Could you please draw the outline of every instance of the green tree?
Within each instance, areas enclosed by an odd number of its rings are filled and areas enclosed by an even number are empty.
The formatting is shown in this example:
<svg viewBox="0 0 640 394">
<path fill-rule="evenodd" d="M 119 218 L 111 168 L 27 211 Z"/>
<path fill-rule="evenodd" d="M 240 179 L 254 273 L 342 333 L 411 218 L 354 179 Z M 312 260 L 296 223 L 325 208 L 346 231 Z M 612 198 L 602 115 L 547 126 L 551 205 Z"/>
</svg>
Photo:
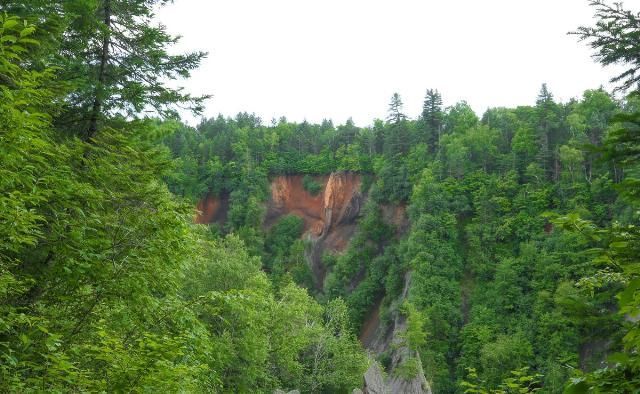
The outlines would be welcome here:
<svg viewBox="0 0 640 394">
<path fill-rule="evenodd" d="M 588 374 L 578 373 L 578 377 L 571 379 L 567 392 L 584 392 L 588 390 L 600 392 L 632 392 L 640 389 L 640 360 L 638 353 L 640 346 L 640 329 L 636 317 L 640 308 L 640 280 L 638 276 L 637 263 L 640 252 L 640 232 L 635 224 L 637 217 L 631 224 L 614 223 L 608 227 L 599 229 L 591 222 L 573 214 L 558 219 L 557 223 L 569 230 L 578 232 L 598 247 L 592 250 L 595 265 L 601 268 L 596 274 L 582 279 L 578 284 L 592 294 L 601 293 L 612 287 L 617 291 L 619 318 L 624 320 L 622 338 L 618 346 L 619 352 L 610 357 L 612 366 L 598 369 Z M 623 8 L 621 4 L 610 6 L 602 1 L 592 1 L 598 20 L 595 27 L 580 27 L 578 33 L 582 39 L 589 40 L 591 45 L 597 52 L 597 58 L 605 65 L 620 61 L 630 68 L 612 80 L 621 83 L 620 89 L 634 88 L 637 93 L 638 18 L 636 14 Z M 635 209 L 640 203 L 638 170 L 640 163 L 638 156 L 640 121 L 640 112 L 618 115 L 614 119 L 617 123 L 605 141 L 604 156 L 608 163 L 615 164 L 625 169 L 625 178 L 616 186 L 620 196 Z"/>
<path fill-rule="evenodd" d="M 460 134 L 471 128 L 477 124 L 478 118 L 471 107 L 464 101 L 457 103 L 451 107 L 447 107 L 447 112 L 445 120 L 444 132 L 450 134 Z"/>
<path fill-rule="evenodd" d="M 640 27 L 639 13 L 623 7 L 622 3 L 611 3 L 605 0 L 591 0 L 590 5 L 595 8 L 595 17 L 597 21 L 595 26 L 582 26 L 570 34 L 576 34 L 582 41 L 587 41 L 590 47 L 595 50 L 594 58 L 603 65 L 623 64 L 628 68 L 618 75 L 612 78 L 611 82 L 618 84 L 618 90 L 637 89 L 640 81 L 640 61 L 636 55 L 640 50 L 640 37 L 636 34 Z"/>
<path fill-rule="evenodd" d="M 398 93 L 394 93 L 389 104 L 388 112 L 387 121 L 391 123 L 398 124 L 407 119 L 407 116 L 403 112 L 403 107 L 404 105 L 399 94 Z"/>
<path fill-rule="evenodd" d="M 558 108 L 551 93 L 548 89 L 546 84 L 543 84 L 536 100 L 537 121 L 536 130 L 539 145 L 537 161 L 544 171 L 549 179 L 557 179 L 558 172 L 554 160 L 554 154 L 555 140 L 557 136 L 559 124 L 558 113 Z"/>
<path fill-rule="evenodd" d="M 421 120 L 424 124 L 424 128 L 425 138 L 423 142 L 428 143 L 430 153 L 435 153 L 438 149 L 444 122 L 444 112 L 442 108 L 443 103 L 442 98 L 438 90 L 428 89 L 424 100 L 422 113 L 421 114 Z"/>
<path fill-rule="evenodd" d="M 394 93 L 390 101 L 387 119 L 387 124 L 385 128 L 384 150 L 387 155 L 391 157 L 398 154 L 402 154 L 406 153 L 411 143 L 406 121 L 407 119 L 406 115 L 402 112 L 403 108 L 403 103 L 398 93 Z"/>
<path fill-rule="evenodd" d="M 20 9 L 30 17 L 35 17 L 34 12 L 40 12 L 38 16 L 62 24 L 64 39 L 56 40 L 58 53 L 53 59 L 59 79 L 73 83 L 73 93 L 67 96 L 64 110 L 56 119 L 55 125 L 64 132 L 72 130 L 85 139 L 93 137 L 98 130 L 112 123 L 114 114 L 137 119 L 141 113 L 152 111 L 160 116 L 171 117 L 176 115 L 175 106 L 187 107 L 199 113 L 206 97 L 193 97 L 179 88 L 170 87 L 165 81 L 188 77 L 191 71 L 197 67 L 205 55 L 202 51 L 180 55 L 170 54 L 168 48 L 178 40 L 168 34 L 163 26 L 153 23 L 154 8 L 164 2 L 156 0 L 107 0 L 89 1 L 85 0 L 36 2 L 36 8 L 20 7 L 20 1 L 4 1 L 7 7 Z"/>
</svg>

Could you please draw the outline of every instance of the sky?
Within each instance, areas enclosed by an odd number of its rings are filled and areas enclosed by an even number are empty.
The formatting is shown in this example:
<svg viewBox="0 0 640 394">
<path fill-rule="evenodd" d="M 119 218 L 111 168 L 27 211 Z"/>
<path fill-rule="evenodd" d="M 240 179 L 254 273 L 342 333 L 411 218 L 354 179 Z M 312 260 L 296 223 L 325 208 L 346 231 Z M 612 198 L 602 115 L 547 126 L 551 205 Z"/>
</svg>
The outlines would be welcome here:
<svg viewBox="0 0 640 394">
<path fill-rule="evenodd" d="M 257 114 L 266 123 L 283 116 L 292 121 L 332 119 L 336 125 L 351 117 L 359 127 L 371 124 L 375 118 L 385 119 L 391 95 L 398 91 L 404 103 L 404 112 L 413 119 L 419 115 L 426 89 L 438 89 L 443 96 L 445 107 L 465 99 L 480 116 L 489 107 L 533 105 L 542 83 L 546 83 L 558 102 L 581 96 L 584 90 L 605 86 L 616 70 L 603 68 L 591 58 L 592 50 L 575 36 L 566 34 L 581 25 L 593 25 L 593 10 L 585 0 L 213 0 L 177 0 L 157 11 L 157 18 L 171 33 L 181 35 L 183 39 L 173 48 L 177 52 L 202 50 L 210 54 L 190 79 L 179 83 L 193 94 L 213 94 L 203 115 L 209 118 L 218 114 L 231 116 L 244 111 Z M 196 123 L 196 118 L 186 115 L 187 122 Z"/>
</svg>

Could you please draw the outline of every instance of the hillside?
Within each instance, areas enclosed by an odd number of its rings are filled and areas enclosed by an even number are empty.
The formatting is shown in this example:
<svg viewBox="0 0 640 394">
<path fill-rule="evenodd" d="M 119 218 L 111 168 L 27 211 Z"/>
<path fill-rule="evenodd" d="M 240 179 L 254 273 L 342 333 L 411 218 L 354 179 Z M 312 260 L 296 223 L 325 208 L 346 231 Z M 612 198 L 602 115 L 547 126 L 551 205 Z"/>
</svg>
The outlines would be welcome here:
<svg viewBox="0 0 640 394">
<path fill-rule="evenodd" d="M 581 100 L 558 104 L 544 85 L 534 107 L 489 109 L 480 119 L 464 102 L 442 109 L 438 92 L 428 91 L 423 113 L 415 120 L 406 119 L 399 96 L 393 96 L 388 120 L 363 129 L 349 123 L 342 125 L 280 122 L 266 127 L 253 115 L 239 114 L 235 119 L 219 117 L 205 121 L 195 130 L 181 128 L 166 142 L 178 160 L 179 175 L 168 180 L 173 190 L 197 201 L 200 196 L 198 223 L 210 223 L 218 232 L 238 232 L 276 283 L 290 276 L 322 302 L 342 298 L 348 304 L 351 321 L 365 347 L 374 353 L 389 375 L 410 378 L 423 372 L 436 392 L 453 392 L 473 375 L 494 387 L 524 367 L 541 375 L 547 391 L 561 390 L 572 368 L 588 370 L 597 366 L 612 349 L 608 340 L 618 329 L 611 298 L 592 299 L 573 285 L 582 277 L 596 274 L 582 250 L 588 243 L 581 235 L 558 229 L 553 218 L 578 212 L 600 226 L 633 220 L 627 207 L 615 194 L 616 172 L 587 144 L 602 144 L 612 118 L 637 104 L 633 100 L 620 104 L 603 90 L 586 91 Z M 407 325 L 417 326 L 416 345 L 406 338 Z"/>
</svg>

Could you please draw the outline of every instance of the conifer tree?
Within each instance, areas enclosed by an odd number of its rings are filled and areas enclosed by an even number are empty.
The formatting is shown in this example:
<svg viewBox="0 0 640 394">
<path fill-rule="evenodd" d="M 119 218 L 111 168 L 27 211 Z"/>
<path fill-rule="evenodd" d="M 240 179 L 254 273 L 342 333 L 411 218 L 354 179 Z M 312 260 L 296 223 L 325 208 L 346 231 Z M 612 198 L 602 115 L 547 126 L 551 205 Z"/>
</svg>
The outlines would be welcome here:
<svg viewBox="0 0 640 394">
<path fill-rule="evenodd" d="M 554 163 L 553 145 L 558 126 L 557 107 L 552 94 L 548 89 L 546 83 L 542 85 L 536 101 L 537 119 L 538 117 L 537 130 L 539 147 L 538 156 L 538 162 L 549 178 L 557 177 L 557 167 Z"/>
<path fill-rule="evenodd" d="M 29 18 L 36 17 L 40 25 L 54 24 L 63 30 L 64 39 L 58 41 L 53 34 L 51 44 L 58 44 L 57 53 L 52 65 L 57 68 L 60 79 L 74 88 L 66 100 L 65 108 L 55 122 L 57 127 L 89 139 L 102 127 L 109 124 L 114 117 L 139 118 L 147 114 L 165 117 L 175 117 L 177 107 L 193 110 L 197 113 L 201 111 L 203 102 L 207 97 L 195 97 L 178 88 L 167 86 L 166 81 L 188 77 L 206 55 L 203 51 L 176 55 L 170 54 L 168 48 L 179 39 L 170 35 L 163 26 L 153 22 L 155 6 L 165 4 L 165 0 L 63 0 L 45 1 L 37 0 L 27 5 L 18 0 L 5 0 L 3 6 L 8 9 L 17 11 L 18 15 Z"/>
<path fill-rule="evenodd" d="M 401 153 L 406 153 L 410 144 L 409 135 L 405 122 L 407 118 L 403 112 L 403 103 L 399 94 L 394 92 L 390 102 L 387 119 L 388 124 L 385 136 L 385 153 L 391 156 Z"/>
<path fill-rule="evenodd" d="M 438 90 L 428 89 L 424 101 L 421 117 L 424 124 L 426 141 L 432 154 L 438 149 L 439 142 L 443 126 L 444 117 L 442 98 Z"/>
<path fill-rule="evenodd" d="M 396 91 L 392 96 L 388 112 L 387 121 L 391 123 L 398 124 L 407 119 L 406 115 L 402 112 L 404 105 L 399 94 Z"/>
<path fill-rule="evenodd" d="M 638 54 L 640 50 L 640 13 L 624 8 L 621 2 L 611 4 L 603 0 L 591 0 L 590 5 L 596 8 L 595 16 L 598 20 L 595 26 L 580 26 L 577 31 L 571 33 L 579 36 L 580 40 L 588 42 L 590 47 L 597 52 L 592 56 L 603 65 L 610 65 L 625 64 L 627 69 L 611 79 L 611 82 L 619 84 L 616 89 L 622 91 L 640 88 L 640 58 Z"/>
</svg>

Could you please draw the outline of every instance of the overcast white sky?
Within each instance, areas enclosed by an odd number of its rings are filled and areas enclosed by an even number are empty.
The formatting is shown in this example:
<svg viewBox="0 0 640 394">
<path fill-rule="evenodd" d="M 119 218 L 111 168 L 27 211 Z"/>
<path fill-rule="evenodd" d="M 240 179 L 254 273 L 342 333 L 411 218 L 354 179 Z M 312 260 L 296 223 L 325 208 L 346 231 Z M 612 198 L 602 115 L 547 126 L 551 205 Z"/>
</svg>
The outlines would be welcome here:
<svg viewBox="0 0 640 394">
<path fill-rule="evenodd" d="M 170 32 L 184 36 L 177 50 L 205 50 L 210 56 L 184 85 L 191 93 L 213 93 L 204 116 L 233 115 L 241 111 L 254 112 L 267 124 L 273 117 L 286 116 L 289 120 L 318 122 L 327 117 L 340 124 L 350 117 L 360 126 L 371 124 L 373 119 L 385 117 L 390 96 L 397 91 L 405 102 L 405 112 L 413 119 L 419 114 L 426 88 L 437 88 L 442 94 L 446 106 L 465 99 L 480 116 L 488 107 L 533 104 L 542 82 L 546 82 L 557 99 L 564 101 L 581 95 L 584 90 L 606 84 L 615 70 L 602 68 L 591 59 L 591 50 L 566 33 L 583 24 L 592 24 L 593 11 L 585 0 L 439 0 L 177 0 L 159 11 L 157 16 Z"/>
</svg>

